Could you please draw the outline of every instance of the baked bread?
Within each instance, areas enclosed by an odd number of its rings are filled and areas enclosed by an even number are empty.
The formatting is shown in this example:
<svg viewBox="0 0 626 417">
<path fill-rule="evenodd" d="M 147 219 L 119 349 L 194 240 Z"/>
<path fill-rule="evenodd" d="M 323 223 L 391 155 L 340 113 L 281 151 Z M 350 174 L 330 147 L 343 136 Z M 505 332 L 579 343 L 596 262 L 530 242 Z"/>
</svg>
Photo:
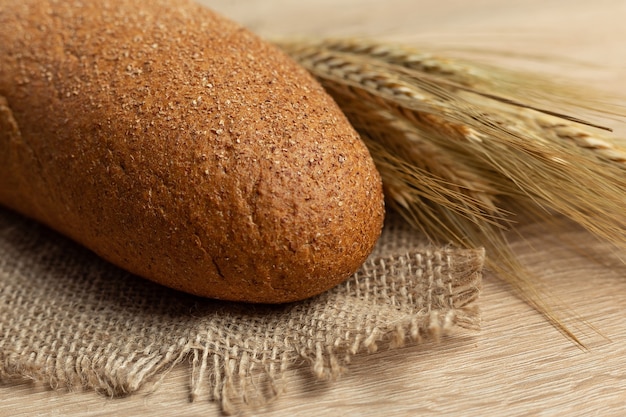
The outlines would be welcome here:
<svg viewBox="0 0 626 417">
<path fill-rule="evenodd" d="M 381 180 L 367 149 L 337 106 L 309 74 L 272 45 L 205 8 L 185 0 L 119 1 L 0 0 L 0 203 L 66 234 L 111 262 L 135 274 L 176 289 L 203 296 L 238 301 L 277 303 L 307 298 L 331 288 L 351 275 L 367 257 L 380 234 L 384 213 Z"/>
</svg>

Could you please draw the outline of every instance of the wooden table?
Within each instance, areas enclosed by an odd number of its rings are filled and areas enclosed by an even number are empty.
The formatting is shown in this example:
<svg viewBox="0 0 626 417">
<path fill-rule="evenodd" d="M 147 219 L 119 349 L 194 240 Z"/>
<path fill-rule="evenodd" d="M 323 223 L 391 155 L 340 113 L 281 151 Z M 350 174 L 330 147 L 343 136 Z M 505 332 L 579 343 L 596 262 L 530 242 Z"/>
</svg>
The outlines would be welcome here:
<svg viewBox="0 0 626 417">
<path fill-rule="evenodd" d="M 608 246 L 590 239 L 588 234 L 572 226 L 546 236 L 543 225 L 532 224 L 522 227 L 533 248 L 517 241 L 517 249 L 524 261 L 541 276 L 559 298 L 601 333 L 584 326 L 576 331 L 588 348 L 587 352 L 573 345 L 491 276 L 487 274 L 481 302 L 484 324 L 481 333 L 460 332 L 437 343 L 433 342 L 361 357 L 352 362 L 349 373 L 334 384 L 315 381 L 305 368 L 289 372 L 287 393 L 257 414 L 270 416 L 363 415 L 379 416 L 432 415 L 626 415 L 626 265 L 618 259 L 620 254 L 600 255 Z M 557 56 L 565 59 L 556 62 L 571 75 L 626 97 L 626 0 L 529 0 L 522 2 L 487 0 L 385 0 L 326 0 L 290 2 L 285 0 L 204 0 L 206 4 L 266 36 L 289 35 L 366 35 L 446 47 L 471 46 L 538 56 Z M 154 389 L 146 389 L 128 398 L 107 399 L 90 392 L 66 393 L 19 381 L 0 384 L 0 416 L 107 416 L 111 415 L 182 416 L 220 415 L 218 406 L 203 397 L 191 404 L 188 399 L 188 375 L 185 367 L 177 367 Z M 626 123 L 608 121 L 622 137 L 626 137 Z M 595 66 L 579 64 L 587 61 Z"/>
</svg>

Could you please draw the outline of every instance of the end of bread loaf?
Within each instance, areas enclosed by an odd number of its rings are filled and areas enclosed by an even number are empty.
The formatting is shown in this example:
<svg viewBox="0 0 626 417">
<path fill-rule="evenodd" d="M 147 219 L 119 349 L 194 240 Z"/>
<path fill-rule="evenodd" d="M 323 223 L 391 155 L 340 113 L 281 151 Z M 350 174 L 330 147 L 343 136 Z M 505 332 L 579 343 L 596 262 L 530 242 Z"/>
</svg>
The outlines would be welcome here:
<svg viewBox="0 0 626 417">
<path fill-rule="evenodd" d="M 238 301 L 277 303 L 303 299 L 330 289 L 354 273 L 370 253 L 380 233 L 384 215 L 381 179 L 365 146 L 337 106 L 309 74 L 281 52 L 248 31 L 202 7 L 183 0 L 134 1 L 124 0 L 69 2 L 30 0 L 19 2 L 1 0 L 0 56 L 5 60 L 0 71 L 0 96 L 5 96 L 19 129 L 19 138 L 0 136 L 0 154 L 13 156 L 0 170 L 0 190 L 12 189 L 0 195 L 0 202 L 57 229 L 124 269 L 167 286 L 201 296 Z"/>
</svg>

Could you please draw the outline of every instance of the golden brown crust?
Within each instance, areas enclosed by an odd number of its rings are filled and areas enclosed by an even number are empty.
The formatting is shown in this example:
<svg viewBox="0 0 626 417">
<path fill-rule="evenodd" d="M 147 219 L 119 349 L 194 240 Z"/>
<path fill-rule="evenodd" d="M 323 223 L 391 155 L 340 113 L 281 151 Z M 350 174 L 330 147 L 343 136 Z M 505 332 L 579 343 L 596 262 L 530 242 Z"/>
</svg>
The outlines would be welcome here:
<svg viewBox="0 0 626 417">
<path fill-rule="evenodd" d="M 0 154 L 12 156 L 0 168 L 0 202 L 43 222 L 78 241 L 110 261 L 130 271 L 170 287 L 208 297 L 257 302 L 283 302 L 305 298 L 331 288 L 355 271 L 371 250 L 382 228 L 383 208 L 381 182 L 367 150 L 336 105 L 301 67 L 253 34 L 199 6 L 186 1 L 137 2 L 129 0 L 69 2 L 0 0 L 0 57 L 0 90 L 19 128 L 19 134 L 0 134 Z"/>
</svg>

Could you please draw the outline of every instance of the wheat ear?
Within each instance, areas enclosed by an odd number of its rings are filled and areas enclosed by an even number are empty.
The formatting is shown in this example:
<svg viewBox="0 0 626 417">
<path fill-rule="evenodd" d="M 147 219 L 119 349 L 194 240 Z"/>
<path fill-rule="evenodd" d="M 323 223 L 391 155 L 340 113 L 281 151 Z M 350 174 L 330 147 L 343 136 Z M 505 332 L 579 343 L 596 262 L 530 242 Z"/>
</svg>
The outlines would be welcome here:
<svg viewBox="0 0 626 417">
<path fill-rule="evenodd" d="M 495 187 L 458 161 L 449 160 L 450 154 L 438 148 L 431 136 L 407 122 L 402 123 L 397 116 L 376 114 L 361 101 L 346 99 L 337 91 L 331 90 L 353 124 L 360 133 L 374 158 L 382 177 L 389 205 L 433 240 L 451 242 L 468 247 L 485 247 L 490 255 L 487 264 L 499 277 L 510 285 L 532 306 L 542 313 L 565 335 L 580 344 L 576 337 L 565 324 L 567 317 L 559 316 L 554 310 L 552 296 L 524 268 L 509 249 L 502 224 L 506 224 L 506 212 L 496 207 L 498 194 Z M 427 144 L 426 149 L 431 152 L 420 152 L 420 143 Z M 522 208 L 518 203 L 517 209 L 529 211 L 534 207 Z M 439 129 L 438 132 L 444 132 L 448 129 Z"/>
<path fill-rule="evenodd" d="M 622 207 L 626 181 L 619 164 L 600 164 L 592 151 L 567 141 L 554 141 L 520 117 L 521 109 L 508 103 L 455 88 L 446 82 L 440 84 L 430 76 L 423 78 L 417 72 L 410 73 L 404 68 L 396 70 L 386 62 L 378 63 L 375 58 L 367 60 L 361 56 L 322 50 L 316 54 L 309 50 L 305 55 L 295 57 L 325 84 L 331 93 L 337 93 L 355 100 L 366 100 L 409 121 L 432 135 L 439 145 L 466 166 L 473 164 L 485 177 L 498 182 L 502 194 L 531 199 L 540 206 L 558 211 L 606 239 L 626 247 L 626 214 Z M 591 186 L 582 194 L 580 188 L 581 183 L 590 182 Z"/>
<path fill-rule="evenodd" d="M 497 81 L 500 72 L 446 60 L 437 63 L 435 58 L 401 48 L 351 41 L 320 41 L 282 44 L 286 51 L 318 78 L 339 103 L 366 141 L 387 185 L 388 197 L 402 214 L 432 237 L 455 242 L 466 247 L 485 246 L 492 257 L 488 264 L 525 299 L 568 336 L 575 338 L 555 313 L 546 295 L 511 253 L 502 230 L 502 208 L 495 205 L 499 199 L 513 201 L 519 210 L 546 216 L 554 210 L 581 224 L 594 233 L 622 247 L 626 247 L 626 213 L 623 209 L 626 191 L 624 147 L 596 134 L 584 133 L 583 124 L 594 124 L 506 96 L 516 83 L 520 91 L 530 91 L 537 77 L 502 72 L 505 83 Z M 418 146 L 410 137 L 416 137 L 444 160 L 453 161 L 458 170 L 451 175 L 446 161 L 440 166 L 426 165 L 415 157 Z M 540 84 L 546 93 L 559 93 L 562 87 L 545 90 L 549 83 Z M 475 178 L 483 180 L 480 186 L 467 185 L 476 183 Z M 560 101 L 555 98 L 554 103 L 569 103 L 567 98 Z"/>
<path fill-rule="evenodd" d="M 429 48 L 417 49 L 411 46 L 378 42 L 366 39 L 321 38 L 317 39 L 279 41 L 280 45 L 291 53 L 302 57 L 308 51 L 314 54 L 320 51 L 338 52 L 362 57 L 369 61 L 373 59 L 377 62 L 389 64 L 397 70 L 406 69 L 425 75 L 435 76 L 439 82 L 448 81 L 461 88 L 465 88 L 488 95 L 495 95 L 500 99 L 504 98 L 519 105 L 535 108 L 547 103 L 560 110 L 555 115 L 579 123 L 587 124 L 584 120 L 569 116 L 567 110 L 577 111 L 582 110 L 601 115 L 616 115 L 621 118 L 624 114 L 624 107 L 613 105 L 611 100 L 601 97 L 564 80 L 556 81 L 543 75 L 505 69 L 473 60 L 445 57 L 440 52 Z"/>
</svg>

